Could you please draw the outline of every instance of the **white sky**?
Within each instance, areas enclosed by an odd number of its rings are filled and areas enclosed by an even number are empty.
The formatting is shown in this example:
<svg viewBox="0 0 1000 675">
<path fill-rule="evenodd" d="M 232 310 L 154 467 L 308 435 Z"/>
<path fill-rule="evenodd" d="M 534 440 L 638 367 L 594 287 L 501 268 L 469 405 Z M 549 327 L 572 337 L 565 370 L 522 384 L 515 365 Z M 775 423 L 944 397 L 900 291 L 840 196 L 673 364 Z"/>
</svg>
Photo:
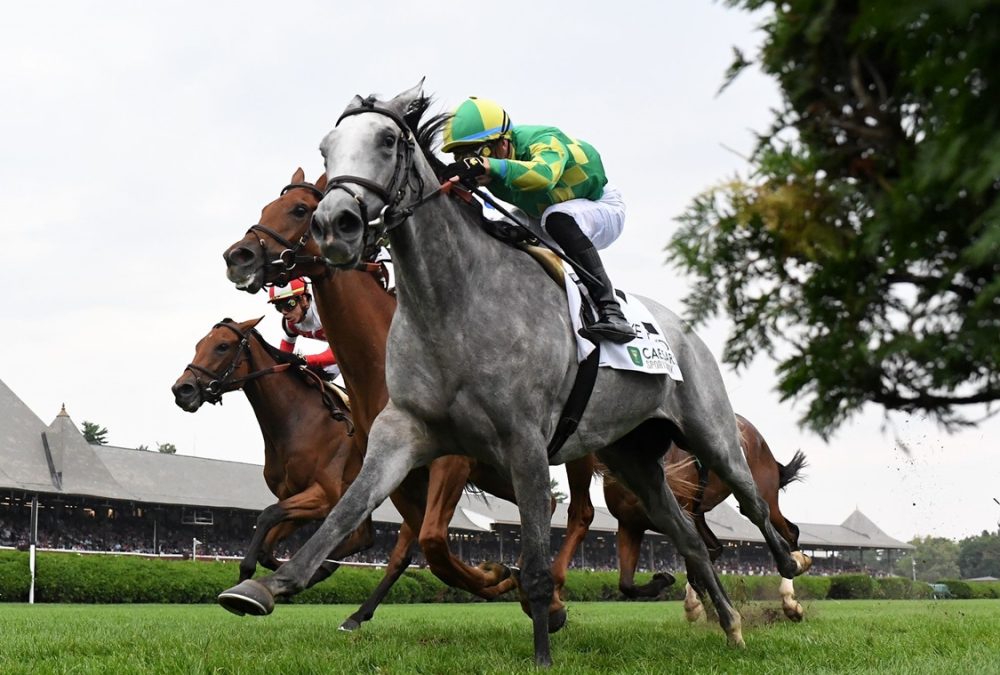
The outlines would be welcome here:
<svg viewBox="0 0 1000 675">
<path fill-rule="evenodd" d="M 444 110 L 471 94 L 500 100 L 517 123 L 552 123 L 600 148 L 611 180 L 625 193 L 630 217 L 622 238 L 603 255 L 616 285 L 653 297 L 678 310 L 688 281 L 664 265 L 663 247 L 676 226 L 673 220 L 697 192 L 739 170 L 779 99 L 772 81 L 748 72 L 720 97 L 715 96 L 736 45 L 756 54 L 759 19 L 703 0 L 636 3 L 576 2 L 571 6 L 515 0 L 506 3 L 302 2 L 285 8 L 257 1 L 197 3 L 59 2 L 7 6 L 0 28 L 0 240 L 5 254 L 0 276 L 8 307 L 3 314 L 0 377 L 47 423 L 64 403 L 76 423 L 91 420 L 109 428 L 111 444 L 126 446 L 172 441 L 183 454 L 262 463 L 262 442 L 246 398 L 237 392 L 191 416 L 175 407 L 169 388 L 191 358 L 195 342 L 224 316 L 243 319 L 267 314 L 261 330 L 276 342 L 280 321 L 262 297 L 237 292 L 224 276 L 222 251 L 242 234 L 300 165 L 312 180 L 323 171 L 317 145 L 354 93 L 394 95 L 423 77 Z M 810 461 L 807 483 L 793 484 L 782 498 L 783 510 L 793 521 L 839 523 L 858 507 L 891 535 L 905 540 L 919 533 L 960 538 L 997 528 L 1000 469 L 994 453 L 1000 422 L 994 419 L 964 433 L 948 436 L 926 420 L 897 415 L 886 432 L 880 411 L 869 409 L 827 443 L 795 426 L 803 407 L 778 403 L 772 362 L 760 361 L 745 373 L 725 372 L 734 407 L 760 428 L 780 461 L 802 448 Z M 720 321 L 699 332 L 719 355 L 728 324 Z"/>
</svg>

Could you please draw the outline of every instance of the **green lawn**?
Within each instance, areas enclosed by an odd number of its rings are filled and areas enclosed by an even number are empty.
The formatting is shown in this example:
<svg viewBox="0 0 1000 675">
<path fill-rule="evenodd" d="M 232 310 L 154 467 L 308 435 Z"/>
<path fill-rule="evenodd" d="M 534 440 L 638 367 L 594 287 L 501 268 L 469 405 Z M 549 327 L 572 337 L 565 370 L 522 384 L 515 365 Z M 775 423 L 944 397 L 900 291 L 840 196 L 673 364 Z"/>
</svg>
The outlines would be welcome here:
<svg viewBox="0 0 1000 675">
<path fill-rule="evenodd" d="M 381 608 L 375 619 L 354 635 L 338 633 L 337 628 L 354 606 L 281 605 L 269 618 L 239 618 L 211 605 L 42 605 L 0 604 L 0 673 L 72 672 L 77 673 L 314 673 L 490 673 L 533 672 L 529 623 L 514 603 L 479 604 L 388 605 Z M 915 601 L 826 601 L 806 603 L 807 620 L 797 625 L 774 617 L 773 603 L 742 605 L 747 650 L 728 649 L 720 628 L 703 623 L 687 625 L 679 602 L 641 603 L 572 603 L 568 626 L 553 637 L 554 672 L 665 673 L 780 673 L 790 675 L 824 673 L 1000 673 L 1000 603 L 994 600 Z"/>
</svg>

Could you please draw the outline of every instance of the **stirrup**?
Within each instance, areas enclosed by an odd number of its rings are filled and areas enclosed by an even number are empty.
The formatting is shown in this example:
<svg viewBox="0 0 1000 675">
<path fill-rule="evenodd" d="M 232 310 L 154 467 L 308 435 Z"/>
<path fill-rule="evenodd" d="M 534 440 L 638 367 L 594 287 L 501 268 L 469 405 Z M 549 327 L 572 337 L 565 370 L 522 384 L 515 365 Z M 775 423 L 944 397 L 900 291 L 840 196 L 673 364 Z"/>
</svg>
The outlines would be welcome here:
<svg viewBox="0 0 1000 675">
<path fill-rule="evenodd" d="M 603 315 L 595 323 L 582 327 L 578 332 L 581 336 L 595 343 L 602 341 L 606 341 L 618 344 L 624 344 L 633 340 L 637 337 L 635 332 L 629 324 L 622 320 L 617 320 Z"/>
</svg>

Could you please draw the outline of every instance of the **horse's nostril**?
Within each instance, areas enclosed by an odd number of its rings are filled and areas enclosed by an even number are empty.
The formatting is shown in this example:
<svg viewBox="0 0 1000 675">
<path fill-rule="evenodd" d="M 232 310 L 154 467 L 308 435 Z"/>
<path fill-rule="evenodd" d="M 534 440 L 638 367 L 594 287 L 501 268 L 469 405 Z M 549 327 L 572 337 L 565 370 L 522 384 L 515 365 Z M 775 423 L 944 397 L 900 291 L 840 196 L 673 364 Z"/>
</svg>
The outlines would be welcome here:
<svg viewBox="0 0 1000 675">
<path fill-rule="evenodd" d="M 255 257 L 255 252 L 251 249 L 242 246 L 226 252 L 224 255 L 225 260 L 229 265 L 244 266 L 252 262 Z"/>
<path fill-rule="evenodd" d="M 195 386 L 189 383 L 185 383 L 181 384 L 176 384 L 172 387 L 175 397 L 180 400 L 187 400 L 192 398 L 196 392 Z"/>
<path fill-rule="evenodd" d="M 361 220 L 357 215 L 350 211 L 345 211 L 336 218 L 335 225 L 336 230 L 343 234 L 353 234 L 359 231 L 362 226 Z"/>
</svg>

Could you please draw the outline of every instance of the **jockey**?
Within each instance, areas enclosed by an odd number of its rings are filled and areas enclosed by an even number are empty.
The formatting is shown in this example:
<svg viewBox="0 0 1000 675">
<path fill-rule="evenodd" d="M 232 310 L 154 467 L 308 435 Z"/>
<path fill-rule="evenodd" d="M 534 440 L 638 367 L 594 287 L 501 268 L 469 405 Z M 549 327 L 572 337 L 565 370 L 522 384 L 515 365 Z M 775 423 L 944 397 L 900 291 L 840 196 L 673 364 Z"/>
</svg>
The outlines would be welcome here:
<svg viewBox="0 0 1000 675">
<path fill-rule="evenodd" d="M 280 344 L 281 351 L 288 352 L 294 351 L 296 340 L 300 336 L 319 340 L 327 344 L 327 349 L 321 353 L 302 355 L 308 365 L 322 368 L 333 378 L 339 377 L 340 369 L 333 351 L 326 342 L 326 336 L 311 297 L 307 282 L 302 278 L 294 278 L 284 289 L 273 286 L 269 288 L 269 301 L 282 315 L 282 327 L 285 334 Z"/>
<path fill-rule="evenodd" d="M 487 185 L 495 196 L 516 206 L 540 221 L 543 229 L 578 267 L 591 275 L 597 282 L 581 275 L 598 311 L 598 320 L 580 330 L 582 336 L 594 342 L 602 340 L 625 344 L 637 336 L 624 316 L 596 249 L 608 247 L 620 234 L 624 226 L 625 207 L 619 192 L 608 185 L 600 155 L 590 144 L 568 136 L 556 128 L 547 126 L 513 126 L 506 112 L 494 101 L 471 97 L 457 107 L 444 129 L 443 151 L 454 154 L 456 161 L 447 167 L 442 177 L 469 185 Z"/>
</svg>

